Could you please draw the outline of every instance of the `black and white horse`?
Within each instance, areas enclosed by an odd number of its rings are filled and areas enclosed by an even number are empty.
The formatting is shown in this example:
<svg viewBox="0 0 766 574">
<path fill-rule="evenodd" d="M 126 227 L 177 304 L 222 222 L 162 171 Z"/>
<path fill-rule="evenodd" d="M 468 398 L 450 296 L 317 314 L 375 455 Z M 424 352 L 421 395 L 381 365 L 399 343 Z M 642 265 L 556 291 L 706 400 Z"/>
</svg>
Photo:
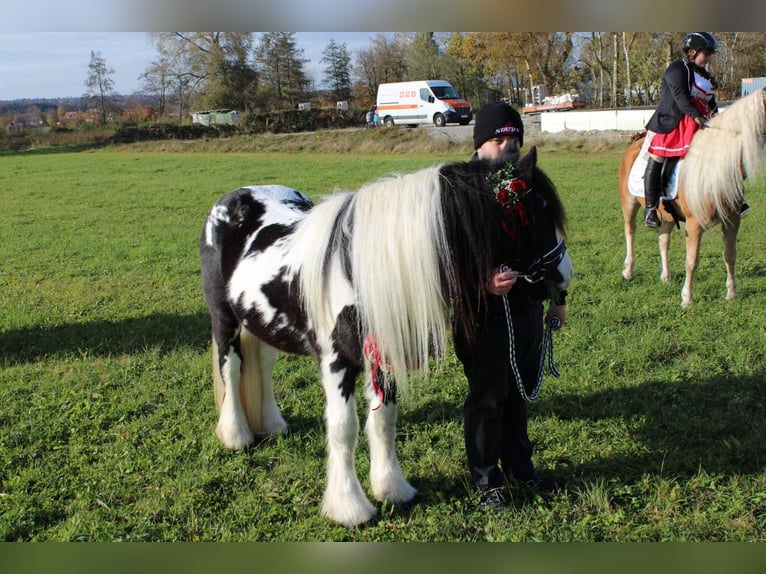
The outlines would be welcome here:
<svg viewBox="0 0 766 574">
<path fill-rule="evenodd" d="M 279 351 L 316 356 L 326 398 L 325 414 L 328 452 L 327 478 L 322 514 L 349 527 L 370 520 L 376 514 L 356 475 L 353 458 L 359 432 L 354 389 L 360 373 L 365 372 L 365 394 L 369 404 L 366 426 L 371 459 L 370 486 L 375 499 L 396 504 L 410 503 L 417 492 L 404 477 L 395 453 L 396 393 L 408 383 L 408 370 L 427 374 L 429 358 L 444 354 L 452 325 L 470 335 L 490 271 L 504 261 L 519 270 L 567 283 L 572 266 L 564 247 L 564 213 L 552 182 L 537 168 L 534 148 L 515 168 L 530 190 L 522 196 L 522 207 L 503 211 L 488 177 L 493 167 L 481 162 L 447 164 L 374 182 L 353 193 L 335 193 L 314 206 L 304 194 L 280 185 L 244 187 L 228 193 L 215 204 L 204 223 L 200 244 L 203 288 L 212 323 L 215 394 L 219 415 L 216 434 L 228 449 L 245 449 L 259 435 L 285 433 L 288 428 L 274 399 L 271 372 Z"/>
</svg>

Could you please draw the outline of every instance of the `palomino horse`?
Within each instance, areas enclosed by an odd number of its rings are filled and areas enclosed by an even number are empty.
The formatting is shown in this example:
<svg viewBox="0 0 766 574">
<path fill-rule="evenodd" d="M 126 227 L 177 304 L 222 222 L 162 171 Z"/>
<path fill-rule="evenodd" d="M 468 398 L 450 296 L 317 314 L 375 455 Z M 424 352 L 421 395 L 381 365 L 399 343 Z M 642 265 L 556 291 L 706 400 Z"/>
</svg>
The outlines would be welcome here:
<svg viewBox="0 0 766 574">
<path fill-rule="evenodd" d="M 736 258 L 736 239 L 740 224 L 740 210 L 744 200 L 744 179 L 757 177 L 764 169 L 764 135 L 766 131 L 766 95 L 762 88 L 734 103 L 709 121 L 706 127 L 695 134 L 688 153 L 678 166 L 677 204 L 685 217 L 686 252 L 685 279 L 681 295 L 681 306 L 686 307 L 692 303 L 692 285 L 699 261 L 699 247 L 703 232 L 721 222 L 723 237 L 723 256 L 727 272 L 727 300 L 736 298 L 735 262 Z M 635 215 L 644 204 L 642 177 L 631 177 L 631 169 L 635 163 L 645 165 L 645 160 L 640 157 L 643 141 L 639 140 L 631 144 L 623 155 L 619 173 L 619 192 L 624 219 L 624 228 L 627 251 L 622 276 L 629 281 L 634 275 L 633 239 L 636 227 Z M 663 206 L 660 210 L 662 222 L 659 232 L 659 245 L 661 261 L 661 281 L 669 282 L 668 252 L 671 232 L 676 222 Z M 631 193 L 629 179 L 638 182 L 638 196 Z"/>
<path fill-rule="evenodd" d="M 395 453 L 396 391 L 405 389 L 408 368 L 427 374 L 429 358 L 443 354 L 452 321 L 470 337 L 490 270 L 504 261 L 531 277 L 545 276 L 562 285 L 568 282 L 572 267 L 564 246 L 564 213 L 552 182 L 537 168 L 534 148 L 515 168 L 528 189 L 513 210 L 500 209 L 494 167 L 481 162 L 448 164 L 368 184 L 355 193 L 336 193 L 315 206 L 304 194 L 281 185 L 244 187 L 228 193 L 215 204 L 204 223 L 200 243 L 204 295 L 212 319 L 214 384 L 219 417 L 216 433 L 226 448 L 246 449 L 257 435 L 285 433 L 288 428 L 275 401 L 271 373 L 279 351 L 315 356 L 326 396 L 327 476 L 322 513 L 347 527 L 371 520 L 376 511 L 363 491 L 353 465 L 359 425 L 356 412 L 355 386 L 358 376 L 365 371 L 365 394 L 369 404 L 366 428 L 369 442 L 371 491 L 377 500 L 398 504 L 409 503 L 417 492 L 404 477 Z"/>
</svg>

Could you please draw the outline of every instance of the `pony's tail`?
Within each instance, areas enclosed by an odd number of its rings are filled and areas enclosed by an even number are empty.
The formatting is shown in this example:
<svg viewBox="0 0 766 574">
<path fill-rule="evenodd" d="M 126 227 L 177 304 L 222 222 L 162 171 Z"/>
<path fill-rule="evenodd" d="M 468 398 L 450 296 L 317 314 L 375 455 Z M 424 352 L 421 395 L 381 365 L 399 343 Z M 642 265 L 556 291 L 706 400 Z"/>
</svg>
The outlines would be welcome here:
<svg viewBox="0 0 766 574">
<path fill-rule="evenodd" d="M 279 434 L 286 430 L 286 426 L 276 405 L 273 394 L 272 371 L 278 352 L 245 329 L 240 329 L 239 338 L 242 363 L 238 385 L 240 400 L 250 430 L 257 435 Z M 224 396 L 224 383 L 220 369 L 217 343 L 213 339 L 212 353 L 214 392 L 216 408 L 219 414 Z"/>
</svg>

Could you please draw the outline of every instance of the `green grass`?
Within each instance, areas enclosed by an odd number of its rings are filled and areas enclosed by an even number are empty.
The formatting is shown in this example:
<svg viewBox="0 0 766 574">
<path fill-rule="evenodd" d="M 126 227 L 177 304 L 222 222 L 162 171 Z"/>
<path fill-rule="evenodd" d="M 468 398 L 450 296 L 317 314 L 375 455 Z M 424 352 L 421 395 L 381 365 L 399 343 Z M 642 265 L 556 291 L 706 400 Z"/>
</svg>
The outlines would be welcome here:
<svg viewBox="0 0 766 574">
<path fill-rule="evenodd" d="M 295 141 L 287 153 L 267 149 L 247 150 L 248 142 L 112 148 L 74 152 L 50 150 L 0 155 L 0 262 L 0 535 L 4 540 L 71 541 L 479 541 L 606 541 L 764 540 L 766 529 L 766 463 L 763 334 L 766 329 L 766 262 L 761 231 L 766 223 L 762 184 L 747 189 L 753 210 L 741 223 L 738 266 L 740 300 L 726 303 L 719 230 L 705 235 L 693 308 L 680 310 L 683 263 L 682 233 L 674 234 L 671 251 L 672 283 L 661 285 L 655 231 L 638 230 L 636 278 L 628 284 L 620 276 L 625 247 L 615 186 L 619 152 L 541 147 L 540 164 L 557 184 L 571 219 L 569 247 L 576 269 L 566 329 L 555 337 L 555 355 L 562 378 L 545 380 L 540 399 L 530 407 L 530 432 L 536 444 L 536 461 L 567 487 L 552 499 L 528 498 L 514 491 L 514 511 L 489 516 L 475 509 L 467 483 L 460 413 L 467 384 L 452 353 L 436 364 L 430 380 L 414 384 L 400 411 L 398 450 L 405 473 L 420 492 L 416 504 L 407 510 L 380 505 L 377 519 L 363 528 L 345 529 L 319 516 L 325 465 L 322 391 L 311 359 L 283 355 L 275 373 L 277 399 L 292 429 L 290 436 L 268 439 L 246 453 L 230 453 L 217 442 L 209 354 L 209 323 L 200 288 L 197 243 L 203 216 L 223 192 L 248 183 L 284 183 L 318 197 L 337 188 L 352 189 L 381 175 L 469 157 L 466 149 L 408 151 L 401 142 L 355 140 L 351 146 L 336 138 L 319 147 Z M 360 438 L 356 467 L 365 486 L 369 467 L 366 441 Z"/>
</svg>

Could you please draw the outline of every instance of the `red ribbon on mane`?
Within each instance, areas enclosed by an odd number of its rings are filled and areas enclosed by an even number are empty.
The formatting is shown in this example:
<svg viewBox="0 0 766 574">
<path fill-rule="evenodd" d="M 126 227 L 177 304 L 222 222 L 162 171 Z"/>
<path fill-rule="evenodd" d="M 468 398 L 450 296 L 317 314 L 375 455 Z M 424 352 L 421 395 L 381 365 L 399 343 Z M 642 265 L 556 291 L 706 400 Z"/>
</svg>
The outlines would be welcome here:
<svg viewBox="0 0 766 574">
<path fill-rule="evenodd" d="M 384 403 L 384 396 L 382 390 L 377 382 L 377 376 L 380 368 L 384 365 L 376 339 L 374 335 L 370 335 L 365 338 L 363 349 L 364 357 L 371 363 L 371 380 L 373 388 L 380 401 L 381 404 L 371 410 L 377 410 Z"/>
<path fill-rule="evenodd" d="M 504 232 L 514 240 L 516 240 L 518 236 L 515 230 L 509 228 L 506 222 L 508 216 L 515 212 L 518 215 L 520 226 L 528 226 L 529 221 L 524 209 L 523 203 L 520 201 L 509 207 L 504 207 L 502 224 Z"/>
</svg>

